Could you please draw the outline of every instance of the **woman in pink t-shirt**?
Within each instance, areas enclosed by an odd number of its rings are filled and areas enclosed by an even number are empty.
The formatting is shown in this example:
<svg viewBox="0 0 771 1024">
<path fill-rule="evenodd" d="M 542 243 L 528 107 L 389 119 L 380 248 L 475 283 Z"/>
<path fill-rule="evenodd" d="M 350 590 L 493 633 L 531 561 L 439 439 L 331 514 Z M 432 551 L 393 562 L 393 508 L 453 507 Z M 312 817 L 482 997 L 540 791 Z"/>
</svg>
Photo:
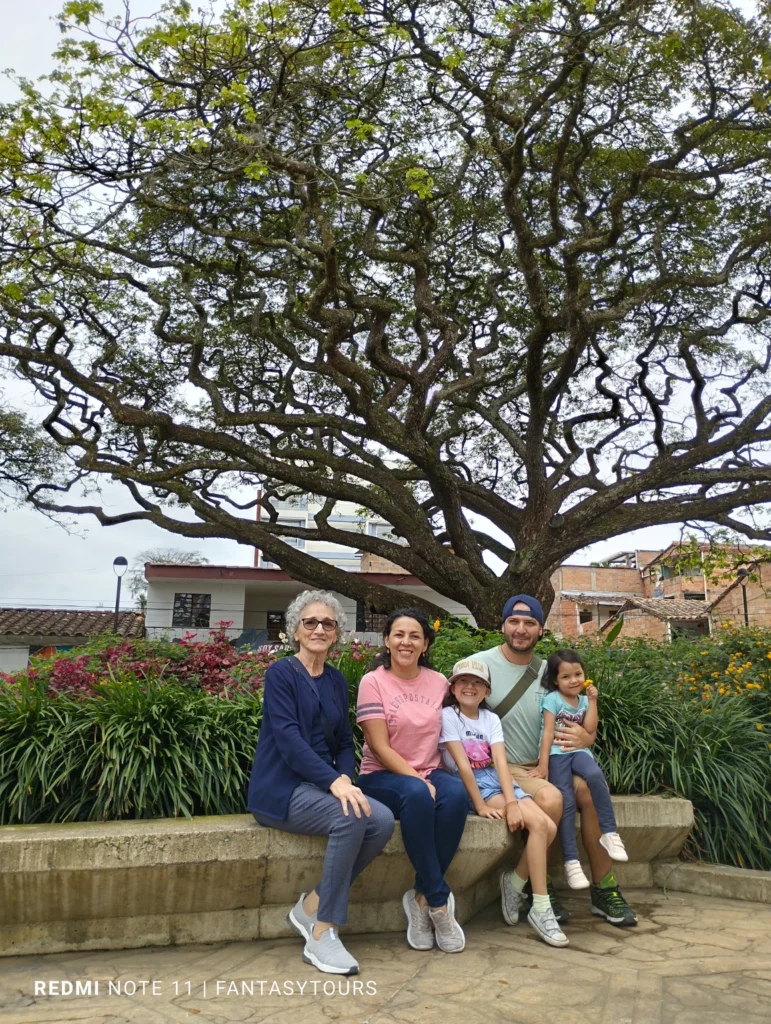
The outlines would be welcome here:
<svg viewBox="0 0 771 1024">
<path fill-rule="evenodd" d="M 416 871 L 415 887 L 404 894 L 403 903 L 408 922 L 407 941 L 414 949 L 431 949 L 435 942 L 445 952 L 460 952 L 465 946 L 464 934 L 454 915 L 454 899 L 443 877 L 457 850 L 466 823 L 468 807 L 464 784 L 442 768 L 438 743 L 441 730 L 443 701 L 448 689 L 446 677 L 431 669 L 427 655 L 435 633 L 424 614 L 414 609 L 402 609 L 390 614 L 384 629 L 385 648 L 372 671 L 363 677 L 358 692 L 357 717 L 366 739 L 357 786 L 368 796 L 386 805 L 400 821 L 404 847 Z"/>
</svg>

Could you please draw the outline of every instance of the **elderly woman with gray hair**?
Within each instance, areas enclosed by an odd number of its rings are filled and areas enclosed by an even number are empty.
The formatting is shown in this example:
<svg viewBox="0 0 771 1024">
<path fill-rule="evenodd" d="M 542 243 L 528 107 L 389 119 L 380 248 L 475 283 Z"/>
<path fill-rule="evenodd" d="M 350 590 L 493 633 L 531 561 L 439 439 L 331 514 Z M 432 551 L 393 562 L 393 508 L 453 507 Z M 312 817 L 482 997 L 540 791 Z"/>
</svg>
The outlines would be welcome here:
<svg viewBox="0 0 771 1024">
<path fill-rule="evenodd" d="M 338 938 L 337 927 L 346 923 L 350 885 L 380 852 L 394 832 L 394 817 L 390 809 L 375 800 L 368 800 L 352 780 L 356 763 L 348 707 L 348 686 L 341 672 L 325 662 L 329 651 L 345 629 L 346 616 L 337 598 L 329 592 L 305 591 L 294 600 L 286 612 L 287 634 L 296 646 L 296 654 L 273 663 L 265 674 L 262 721 L 248 790 L 248 808 L 259 824 L 294 833 L 329 836 L 321 881 L 309 894 L 303 893 L 286 920 L 306 940 L 302 959 L 324 972 L 345 975 L 358 973 L 358 964 Z"/>
</svg>

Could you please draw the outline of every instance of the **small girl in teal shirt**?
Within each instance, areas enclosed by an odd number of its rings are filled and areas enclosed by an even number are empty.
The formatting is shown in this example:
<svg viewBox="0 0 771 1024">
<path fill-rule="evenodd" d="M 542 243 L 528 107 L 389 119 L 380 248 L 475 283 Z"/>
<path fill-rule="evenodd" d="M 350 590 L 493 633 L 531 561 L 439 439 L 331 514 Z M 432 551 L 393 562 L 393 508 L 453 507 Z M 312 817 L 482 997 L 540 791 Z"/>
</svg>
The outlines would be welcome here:
<svg viewBox="0 0 771 1024">
<path fill-rule="evenodd" d="M 563 796 L 563 815 L 558 829 L 563 855 L 566 880 L 571 888 L 587 888 L 590 884 L 581 867 L 578 855 L 575 827 L 576 804 L 573 785 L 573 774 L 583 778 L 589 787 L 602 832 L 600 843 L 613 861 L 628 861 L 628 856 L 618 832 L 608 787 L 603 773 L 588 748 L 567 752 L 554 742 L 555 731 L 563 723 L 577 723 L 592 734 L 598 728 L 597 688 L 586 684 L 583 662 L 576 651 L 563 649 L 554 652 L 548 659 L 542 683 L 547 691 L 542 701 L 542 727 L 538 773 L 558 788 Z"/>
</svg>

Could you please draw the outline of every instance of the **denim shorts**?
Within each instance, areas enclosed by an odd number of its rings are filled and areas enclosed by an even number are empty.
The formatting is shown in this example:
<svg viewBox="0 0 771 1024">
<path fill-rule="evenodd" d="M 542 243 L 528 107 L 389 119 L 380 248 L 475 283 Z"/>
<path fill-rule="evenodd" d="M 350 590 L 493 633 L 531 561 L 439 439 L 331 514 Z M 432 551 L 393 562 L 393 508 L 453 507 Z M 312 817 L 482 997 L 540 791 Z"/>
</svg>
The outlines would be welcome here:
<svg viewBox="0 0 771 1024">
<path fill-rule="evenodd" d="M 497 772 L 492 766 L 488 768 L 474 769 L 472 770 L 483 800 L 486 801 L 490 798 L 502 792 Z M 519 800 L 530 797 L 515 782 L 513 786 L 515 797 Z M 475 813 L 473 802 L 469 796 L 469 803 L 470 811 Z"/>
</svg>

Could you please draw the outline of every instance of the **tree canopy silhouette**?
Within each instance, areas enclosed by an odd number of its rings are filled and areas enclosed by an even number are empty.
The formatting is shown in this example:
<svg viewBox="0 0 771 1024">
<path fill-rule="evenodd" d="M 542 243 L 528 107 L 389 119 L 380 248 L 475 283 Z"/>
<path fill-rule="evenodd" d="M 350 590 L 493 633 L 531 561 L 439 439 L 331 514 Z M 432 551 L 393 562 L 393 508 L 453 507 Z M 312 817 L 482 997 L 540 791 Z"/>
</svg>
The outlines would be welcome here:
<svg viewBox="0 0 771 1024">
<path fill-rule="evenodd" d="M 505 596 L 524 589 L 551 603 L 550 571 L 583 546 L 656 523 L 717 523 L 758 541 L 771 537 L 762 514 L 771 497 L 769 384 L 771 69 L 767 15 L 748 20 L 728 3 L 660 0 L 329 0 L 237 1 L 216 15 L 171 1 L 155 19 L 106 23 L 95 0 L 74 0 L 64 6 L 58 68 L 44 89 L 25 82 L 21 101 L 3 109 L 0 148 L 0 355 L 37 388 L 49 410 L 42 428 L 64 453 L 57 479 L 29 479 L 28 499 L 47 512 L 90 513 L 106 524 L 143 519 L 190 538 L 228 537 L 259 548 L 296 577 L 390 609 L 399 595 L 315 559 L 281 538 L 351 542 L 329 519 L 336 500 L 351 500 L 388 520 L 401 542 L 361 534 L 359 547 L 395 561 L 440 593 L 465 602 L 481 624 L 495 625 Z M 132 508 L 118 515 L 78 497 L 78 484 L 101 475 L 125 484 Z M 279 523 L 274 500 L 303 492 L 324 502 L 308 532 Z M 254 520 L 258 485 L 262 485 L 262 517 Z"/>
</svg>

